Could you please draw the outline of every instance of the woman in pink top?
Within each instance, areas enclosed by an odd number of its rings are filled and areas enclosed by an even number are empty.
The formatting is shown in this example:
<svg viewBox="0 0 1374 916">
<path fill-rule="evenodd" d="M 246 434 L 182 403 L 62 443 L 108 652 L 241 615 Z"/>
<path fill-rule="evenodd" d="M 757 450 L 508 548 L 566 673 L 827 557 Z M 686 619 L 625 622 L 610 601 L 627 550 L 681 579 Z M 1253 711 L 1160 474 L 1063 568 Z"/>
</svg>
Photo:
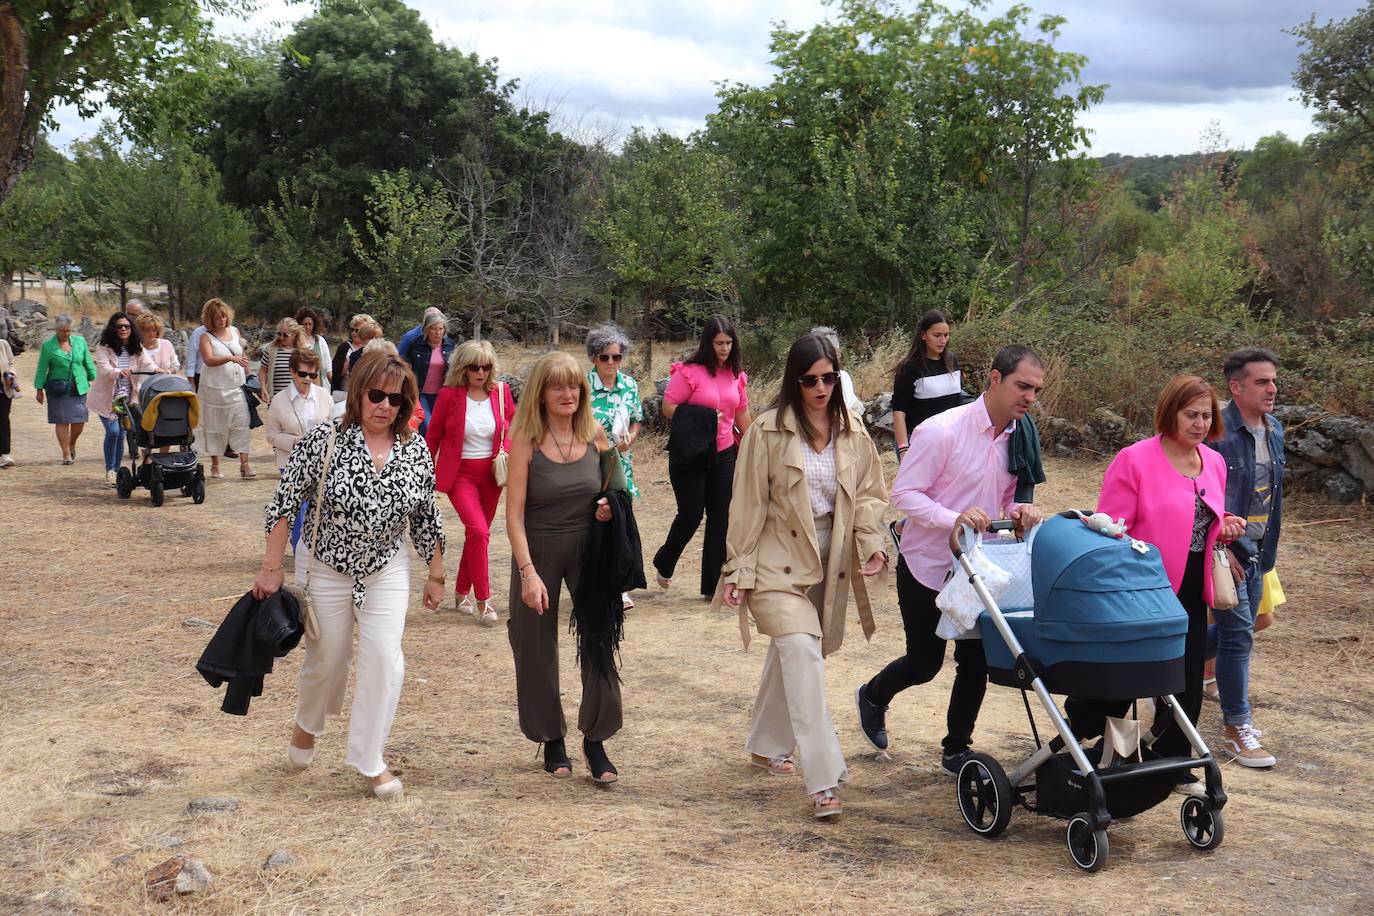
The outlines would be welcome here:
<svg viewBox="0 0 1374 916">
<path fill-rule="evenodd" d="M 1115 519 L 1124 519 L 1129 535 L 1159 548 L 1168 578 L 1190 618 L 1185 648 L 1186 688 L 1178 699 L 1189 718 L 1196 723 L 1201 706 L 1208 608 L 1213 599 L 1210 553 L 1217 540 L 1229 541 L 1243 534 L 1245 520 L 1224 511 L 1226 467 L 1222 456 L 1202 443 L 1222 438 L 1224 430 L 1217 397 L 1210 385 L 1197 376 L 1175 376 L 1161 393 L 1155 415 L 1156 436 L 1131 445 L 1119 452 L 1106 471 L 1097 509 Z M 1076 733 L 1083 724 L 1089 736 L 1102 733 L 1100 715 L 1122 715 L 1130 701 L 1088 701 L 1071 699 L 1067 705 Z M 1184 756 L 1190 752 L 1190 743 L 1178 727 L 1171 727 L 1156 740 L 1152 748 L 1161 756 Z"/>
<path fill-rule="evenodd" d="M 750 424 L 746 374 L 741 369 L 740 345 L 733 323 L 725 316 L 713 316 L 705 322 L 697 351 L 683 363 L 673 364 L 670 381 L 663 397 L 663 414 L 672 424 L 669 445 L 669 475 L 678 508 L 665 542 L 653 557 L 659 586 L 667 588 L 684 549 L 699 527 L 704 512 L 706 521 L 699 592 L 708 599 L 714 594 L 724 559 L 737 446 L 736 427 L 741 437 Z M 698 422 L 707 416 L 700 411 L 715 411 L 714 444 L 709 441 L 711 425 L 690 422 L 694 415 Z M 675 419 L 680 407 L 688 405 L 694 409 Z"/>
</svg>

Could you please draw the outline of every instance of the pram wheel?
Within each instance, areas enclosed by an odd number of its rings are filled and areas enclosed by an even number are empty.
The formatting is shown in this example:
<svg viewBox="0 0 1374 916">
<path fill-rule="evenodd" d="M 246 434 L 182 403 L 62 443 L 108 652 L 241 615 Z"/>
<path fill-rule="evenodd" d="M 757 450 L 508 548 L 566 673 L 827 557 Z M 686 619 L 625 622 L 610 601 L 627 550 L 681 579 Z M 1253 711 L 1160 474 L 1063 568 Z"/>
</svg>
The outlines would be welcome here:
<svg viewBox="0 0 1374 916">
<path fill-rule="evenodd" d="M 197 505 L 204 503 L 206 495 L 206 488 L 203 476 L 198 475 L 190 486 L 190 493 L 193 503 Z"/>
<path fill-rule="evenodd" d="M 128 468 L 120 467 L 117 472 L 116 479 L 116 493 L 118 498 L 123 499 L 129 499 L 134 487 L 134 482 L 132 474 Z"/>
<path fill-rule="evenodd" d="M 1066 835 L 1068 849 L 1075 864 L 1082 869 L 1089 872 L 1097 872 L 1106 865 L 1109 855 L 1109 843 L 1106 829 L 1094 829 L 1088 815 L 1084 812 L 1073 816 L 1069 822 Z"/>
<path fill-rule="evenodd" d="M 154 464 L 151 468 L 151 479 L 149 483 L 150 497 L 150 502 L 153 507 L 160 507 L 164 501 L 164 487 L 162 469 L 158 466 Z"/>
<path fill-rule="evenodd" d="M 956 789 L 960 810 L 966 823 L 975 833 L 988 838 L 996 837 L 1005 830 L 1010 821 L 1015 800 L 1011 785 L 1001 765 L 990 755 L 978 753 L 966 760 L 960 768 L 957 778 Z"/>
<path fill-rule="evenodd" d="M 1221 810 L 1215 808 L 1208 798 L 1197 796 L 1189 796 L 1182 804 L 1180 812 L 1180 822 L 1185 835 L 1191 845 L 1202 850 L 1216 849 L 1224 840 L 1224 821 Z"/>
</svg>

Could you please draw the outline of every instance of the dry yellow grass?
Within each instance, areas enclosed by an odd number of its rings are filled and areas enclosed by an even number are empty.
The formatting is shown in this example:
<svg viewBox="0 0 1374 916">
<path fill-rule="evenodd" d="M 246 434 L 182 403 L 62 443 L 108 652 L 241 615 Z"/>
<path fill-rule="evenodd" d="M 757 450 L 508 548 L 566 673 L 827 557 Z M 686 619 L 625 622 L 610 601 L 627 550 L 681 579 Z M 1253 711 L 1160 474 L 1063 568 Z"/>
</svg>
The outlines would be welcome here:
<svg viewBox="0 0 1374 916">
<path fill-rule="evenodd" d="M 951 672 L 898 698 L 890 714 L 892 757 L 868 753 L 853 719 L 852 688 L 901 651 L 902 634 L 892 591 L 878 593 L 879 634 L 867 646 L 853 626 L 845 649 L 827 662 L 832 711 L 852 770 L 844 815 L 829 824 L 810 819 L 799 781 L 767 776 L 746 766 L 741 746 L 763 653 L 741 651 L 734 617 L 713 612 L 691 594 L 698 552 L 689 552 L 674 590 L 640 593 L 624 646 L 626 727 L 607 747 L 624 775 L 614 788 L 593 785 L 575 752 L 576 779 L 551 781 L 516 727 L 511 656 L 503 628 L 485 629 L 452 612 L 412 611 L 405 639 L 407 679 L 387 758 L 408 786 L 406 802 L 392 807 L 367 798 L 360 777 L 341 768 L 343 721 L 332 721 L 313 768 L 294 775 L 284 761 L 300 651 L 283 658 L 247 718 L 227 717 L 193 666 L 210 633 L 181 625 L 191 615 L 217 621 L 252 579 L 262 549 L 261 508 L 273 487 L 272 462 L 259 434 L 254 443 L 258 480 L 213 480 L 204 506 L 176 496 L 154 510 L 141 490 L 127 503 L 102 486 L 98 424 L 81 439 L 78 464 L 64 468 L 41 410 L 29 396 L 14 405 L 16 467 L 0 473 L 7 526 L 0 618 L 5 663 L 0 672 L 0 912 L 49 912 L 44 892 L 66 886 L 71 910 L 83 913 L 524 913 L 1229 912 L 1369 912 L 1374 906 L 1367 866 L 1374 852 L 1367 748 L 1374 746 L 1366 590 L 1374 569 L 1370 511 L 1293 500 L 1291 521 L 1357 516 L 1357 523 L 1293 529 L 1280 560 L 1290 600 L 1275 627 L 1261 635 L 1254 668 L 1257 718 L 1281 764 L 1270 772 L 1225 766 L 1228 839 L 1210 855 L 1190 850 L 1179 831 L 1175 800 L 1111 829 L 1112 863 L 1096 877 L 1080 873 L 1067 861 L 1062 823 L 1018 812 L 1004 837 L 985 842 L 963 827 L 950 780 L 934 771 Z M 173 852 L 159 844 L 170 836 L 216 876 L 210 893 L 168 905 L 144 901 L 143 873 Z M 990 687 L 976 745 L 1010 762 L 1028 753 L 1031 741 L 1017 693 Z M 646 549 L 657 547 L 673 510 L 660 443 L 644 439 L 636 449 Z M 1057 509 L 1092 501 L 1102 465 L 1052 461 L 1041 503 Z M 241 805 L 234 814 L 192 818 L 185 803 L 206 795 L 234 795 Z M 504 605 L 509 564 L 499 523 L 492 547 L 497 600 Z M 565 706 L 574 717 L 579 693 L 567 639 L 563 642 Z M 259 868 L 274 849 L 289 849 L 299 861 L 278 873 Z M 1218 712 L 1209 704 L 1202 723 L 1208 740 L 1219 741 Z M 446 506 L 446 523 L 456 549 L 462 531 Z M 506 353 L 510 369 L 535 355 Z"/>
</svg>

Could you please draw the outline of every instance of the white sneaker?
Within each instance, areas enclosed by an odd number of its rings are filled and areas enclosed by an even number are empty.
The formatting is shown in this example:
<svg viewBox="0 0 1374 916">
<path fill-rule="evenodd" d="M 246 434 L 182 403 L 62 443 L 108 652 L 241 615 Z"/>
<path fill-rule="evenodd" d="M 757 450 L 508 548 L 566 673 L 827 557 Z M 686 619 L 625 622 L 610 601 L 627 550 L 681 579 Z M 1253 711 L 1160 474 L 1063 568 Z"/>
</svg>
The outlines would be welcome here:
<svg viewBox="0 0 1374 916">
<path fill-rule="evenodd" d="M 1249 724 L 1236 726 L 1228 725 L 1225 728 L 1226 737 L 1223 746 L 1236 762 L 1246 767 L 1259 768 L 1273 767 L 1276 762 L 1275 758 L 1266 751 L 1259 740 L 1262 732 Z"/>
<path fill-rule="evenodd" d="M 0 455 L 0 468 L 7 468 L 12 466 L 16 463 L 9 454 Z"/>
<path fill-rule="evenodd" d="M 106 470 L 106 485 L 113 488 L 117 486 L 117 471 L 113 470 Z"/>
</svg>

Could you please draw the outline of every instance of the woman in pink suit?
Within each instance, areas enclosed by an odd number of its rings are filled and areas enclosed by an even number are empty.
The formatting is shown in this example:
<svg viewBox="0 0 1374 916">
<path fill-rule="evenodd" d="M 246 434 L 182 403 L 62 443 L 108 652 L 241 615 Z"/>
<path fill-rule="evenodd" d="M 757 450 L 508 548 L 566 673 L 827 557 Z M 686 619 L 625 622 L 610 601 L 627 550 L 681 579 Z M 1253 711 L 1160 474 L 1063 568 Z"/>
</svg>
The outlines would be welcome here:
<svg viewBox="0 0 1374 916">
<path fill-rule="evenodd" d="M 510 448 L 510 424 L 516 412 L 510 389 L 496 380 L 496 353 L 489 342 L 470 340 L 453 350 L 443 387 L 438 394 L 425 435 L 436 468 L 436 489 L 447 494 L 465 527 L 465 539 L 455 583 L 455 600 L 459 610 L 469 615 L 478 614 L 481 624 L 494 624 L 499 617 L 491 598 L 488 565 L 489 530 L 501 495 L 493 473 L 494 457 Z M 481 603 L 480 614 L 472 598 Z"/>
<path fill-rule="evenodd" d="M 1159 548 L 1167 576 L 1190 618 L 1185 650 L 1186 688 L 1178 699 L 1187 716 L 1196 724 L 1201 705 L 1208 608 L 1213 600 L 1211 552 L 1218 539 L 1229 541 L 1243 534 L 1245 520 L 1224 511 L 1226 467 L 1223 457 L 1203 442 L 1220 439 L 1224 432 L 1217 396 L 1205 379 L 1182 374 L 1171 379 L 1160 395 L 1155 415 L 1156 436 L 1129 446 L 1117 454 L 1106 471 L 1097 509 L 1115 519 L 1124 519 L 1129 535 Z M 1083 723 L 1089 735 L 1101 733 L 1101 714 L 1121 715 L 1127 703 L 1102 704 L 1071 700 L 1068 707 L 1076 729 Z M 1190 742 L 1178 727 L 1170 727 L 1155 741 L 1154 750 L 1165 757 L 1189 754 Z"/>
</svg>

